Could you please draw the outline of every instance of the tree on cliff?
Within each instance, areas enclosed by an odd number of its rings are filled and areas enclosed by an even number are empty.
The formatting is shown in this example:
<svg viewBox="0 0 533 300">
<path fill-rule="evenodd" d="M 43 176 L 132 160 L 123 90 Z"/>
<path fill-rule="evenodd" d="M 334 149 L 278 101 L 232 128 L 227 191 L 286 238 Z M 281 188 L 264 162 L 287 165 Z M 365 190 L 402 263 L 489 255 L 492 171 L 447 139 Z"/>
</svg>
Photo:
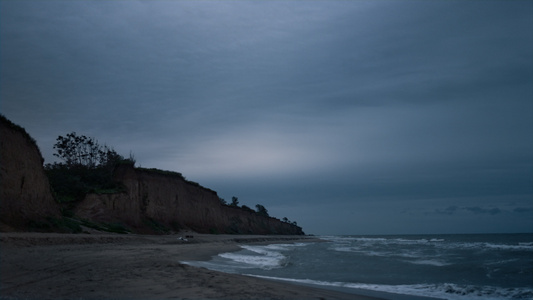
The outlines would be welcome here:
<svg viewBox="0 0 533 300">
<path fill-rule="evenodd" d="M 84 135 L 78 136 L 75 131 L 64 136 L 59 136 L 55 145 L 53 146 L 56 151 L 53 155 L 61 159 L 65 163 L 68 168 L 81 167 L 91 169 L 101 166 L 113 165 L 125 159 L 114 150 L 106 145 L 101 145 L 94 138 L 85 136 Z"/>
<path fill-rule="evenodd" d="M 231 202 L 230 206 L 237 207 L 238 207 L 239 202 L 237 197 L 233 196 L 232 198 L 232 202 Z"/>
<path fill-rule="evenodd" d="M 298 226 L 296 221 L 292 222 L 286 217 L 285 216 L 282 220 L 283 222 L 291 224 L 295 226 Z"/>
<path fill-rule="evenodd" d="M 267 217 L 269 217 L 268 211 L 267 210 L 263 205 L 259 204 L 257 204 L 256 207 L 257 214 L 260 215 Z"/>
<path fill-rule="evenodd" d="M 64 136 L 59 136 L 54 147 L 56 151 L 54 155 L 62 160 L 62 163 L 46 164 L 45 169 L 53 189 L 59 202 L 69 202 L 82 199 L 88 193 L 102 193 L 120 190 L 121 186 L 113 181 L 113 172 L 116 165 L 120 163 L 124 163 L 135 164 L 134 157 L 130 154 L 130 158 L 126 159 L 111 148 L 105 145 L 100 145 L 94 138 L 76 135 L 75 131 Z"/>
</svg>

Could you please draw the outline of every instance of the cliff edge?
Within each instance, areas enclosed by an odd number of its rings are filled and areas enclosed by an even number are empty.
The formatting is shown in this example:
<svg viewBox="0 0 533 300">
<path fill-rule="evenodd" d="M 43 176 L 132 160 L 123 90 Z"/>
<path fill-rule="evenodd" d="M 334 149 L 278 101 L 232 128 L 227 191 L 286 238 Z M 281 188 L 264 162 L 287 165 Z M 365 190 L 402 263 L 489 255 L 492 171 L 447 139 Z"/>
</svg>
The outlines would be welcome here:
<svg viewBox="0 0 533 300">
<path fill-rule="evenodd" d="M 24 230 L 33 222 L 45 222 L 47 217 L 60 217 L 60 210 L 52 195 L 48 179 L 43 168 L 43 158 L 35 142 L 23 128 L 14 124 L 0 114 L 0 222 L 3 229 L 10 227 L 17 230 Z"/>
</svg>

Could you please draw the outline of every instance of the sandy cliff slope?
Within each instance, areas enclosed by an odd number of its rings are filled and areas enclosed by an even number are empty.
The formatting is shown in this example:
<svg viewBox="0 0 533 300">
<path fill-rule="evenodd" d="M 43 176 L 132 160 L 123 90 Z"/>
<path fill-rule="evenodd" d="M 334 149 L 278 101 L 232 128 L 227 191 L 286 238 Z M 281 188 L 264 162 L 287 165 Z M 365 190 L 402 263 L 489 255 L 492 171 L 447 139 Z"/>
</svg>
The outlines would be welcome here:
<svg viewBox="0 0 533 300">
<path fill-rule="evenodd" d="M 7 226 L 18 229 L 26 227 L 30 221 L 37 222 L 47 217 L 58 217 L 60 213 L 59 208 L 52 195 L 48 179 L 45 174 L 43 167 L 43 158 L 34 140 L 20 127 L 0 116 L 0 221 L 5 229 Z"/>
</svg>

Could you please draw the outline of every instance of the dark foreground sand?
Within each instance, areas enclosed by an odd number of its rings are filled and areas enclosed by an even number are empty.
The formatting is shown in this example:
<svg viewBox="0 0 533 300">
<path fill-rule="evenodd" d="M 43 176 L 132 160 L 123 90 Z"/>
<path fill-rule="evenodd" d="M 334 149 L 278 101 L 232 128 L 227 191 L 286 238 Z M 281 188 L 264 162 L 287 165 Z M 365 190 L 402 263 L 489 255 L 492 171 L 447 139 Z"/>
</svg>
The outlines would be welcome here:
<svg viewBox="0 0 533 300">
<path fill-rule="evenodd" d="M 203 260 L 222 252 L 239 250 L 239 244 L 296 242 L 305 237 L 270 236 L 214 235 L 195 235 L 187 242 L 179 241 L 179 235 L 157 236 L 100 234 L 88 234 L 0 233 L 0 299 L 375 299 L 368 297 L 244 276 L 223 273 L 181 264 L 180 261 Z"/>
</svg>

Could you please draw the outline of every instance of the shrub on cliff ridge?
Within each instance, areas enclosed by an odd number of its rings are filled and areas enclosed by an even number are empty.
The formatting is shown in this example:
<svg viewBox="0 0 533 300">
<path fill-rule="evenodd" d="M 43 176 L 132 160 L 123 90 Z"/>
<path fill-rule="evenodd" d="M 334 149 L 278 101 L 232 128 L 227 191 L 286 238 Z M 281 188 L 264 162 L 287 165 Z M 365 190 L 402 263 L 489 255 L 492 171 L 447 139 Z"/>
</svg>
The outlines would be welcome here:
<svg viewBox="0 0 533 300">
<path fill-rule="evenodd" d="M 245 205 L 242 205 L 241 209 L 243 210 L 251 213 L 255 213 L 255 211 L 249 207 Z"/>
<path fill-rule="evenodd" d="M 268 211 L 267 210 L 263 205 L 259 204 L 256 205 L 257 213 L 257 214 L 262 216 L 269 217 Z"/>
<path fill-rule="evenodd" d="M 266 217 L 270 217 L 266 208 L 262 205 L 261 204 L 257 204 L 256 206 L 256 210 L 254 210 L 249 207 L 245 205 L 243 205 L 242 204 L 241 209 L 248 212 L 253 213 L 260 216 Z"/>
<path fill-rule="evenodd" d="M 115 150 L 105 145 L 100 145 L 96 139 L 82 135 L 77 135 L 76 132 L 71 132 L 64 137 L 62 136 L 58 136 L 56 144 L 53 146 L 56 151 L 53 155 L 61 159 L 68 169 L 79 168 L 92 169 L 103 166 L 113 166 L 121 161 L 125 160 L 123 156 L 119 155 Z M 133 160 L 131 153 L 129 160 Z"/>
<path fill-rule="evenodd" d="M 130 158 L 126 159 L 111 148 L 105 145 L 101 145 L 93 138 L 77 135 L 74 131 L 64 136 L 59 136 L 55 145 L 56 153 L 53 154 L 64 162 L 45 165 L 45 170 L 49 178 L 50 183 L 58 201 L 59 202 L 73 202 L 81 199 L 88 193 L 104 193 L 117 192 L 122 190 L 122 186 L 112 180 L 113 172 L 116 165 L 122 163 L 134 164 L 135 161 L 131 153 Z"/>
<path fill-rule="evenodd" d="M 232 201 L 230 205 L 230 206 L 234 207 L 238 207 L 239 203 L 238 198 L 234 196 L 232 197 Z"/>
</svg>

